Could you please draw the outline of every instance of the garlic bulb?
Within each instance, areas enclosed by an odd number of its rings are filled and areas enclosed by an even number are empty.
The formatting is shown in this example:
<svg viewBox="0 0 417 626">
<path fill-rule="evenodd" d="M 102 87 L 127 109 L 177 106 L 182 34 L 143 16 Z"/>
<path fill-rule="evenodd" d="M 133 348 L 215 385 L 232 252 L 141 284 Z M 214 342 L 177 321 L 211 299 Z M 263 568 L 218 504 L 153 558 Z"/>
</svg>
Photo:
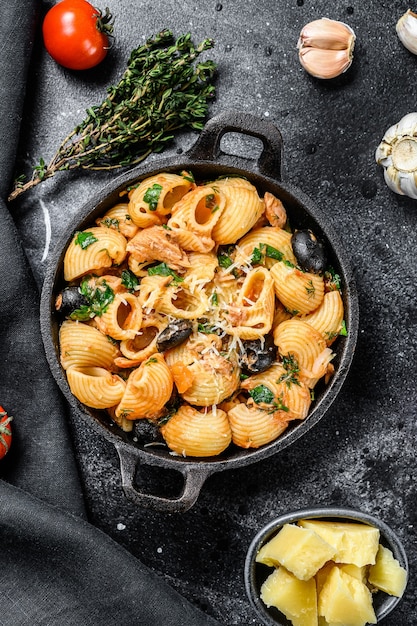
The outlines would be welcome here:
<svg viewBox="0 0 417 626">
<path fill-rule="evenodd" d="M 344 23 L 326 18 L 322 18 L 306 24 L 301 31 L 297 45 L 300 63 L 308 73 L 317 78 L 328 79 L 335 78 L 347 70 L 352 63 L 354 46 L 356 37 L 352 29 Z"/>
<path fill-rule="evenodd" d="M 413 112 L 404 116 L 399 122 L 388 129 L 376 151 L 375 156 L 376 162 L 384 168 L 384 175 L 385 181 L 389 188 L 396 193 L 401 195 L 405 195 L 413 199 L 417 199 L 417 112 Z"/>
<path fill-rule="evenodd" d="M 396 25 L 396 30 L 399 38 L 402 43 L 408 50 L 414 54 L 417 54 L 417 14 L 408 9 L 406 13 L 399 19 Z"/>
</svg>

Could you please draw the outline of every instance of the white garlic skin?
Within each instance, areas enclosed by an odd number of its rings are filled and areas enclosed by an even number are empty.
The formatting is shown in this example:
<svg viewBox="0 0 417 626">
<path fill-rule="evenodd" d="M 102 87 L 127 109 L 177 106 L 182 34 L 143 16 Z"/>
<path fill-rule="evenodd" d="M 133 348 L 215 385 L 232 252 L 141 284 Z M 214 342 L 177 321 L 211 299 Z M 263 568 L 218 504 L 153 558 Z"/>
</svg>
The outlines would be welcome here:
<svg viewBox="0 0 417 626">
<path fill-rule="evenodd" d="M 402 44 L 412 53 L 417 55 L 417 14 L 408 9 L 406 13 L 399 19 L 396 25 L 396 31 L 399 38 Z"/>
<path fill-rule="evenodd" d="M 321 18 L 305 25 L 301 31 L 297 44 L 300 63 L 309 74 L 317 78 L 326 79 L 335 78 L 347 70 L 352 63 L 353 53 L 356 37 L 354 31 L 345 23 L 325 18 Z"/>
<path fill-rule="evenodd" d="M 376 151 L 375 156 L 376 162 L 384 168 L 384 178 L 387 185 L 392 191 L 398 194 L 407 196 L 413 199 L 417 199 L 417 112 L 413 112 L 404 116 L 400 121 L 389 128 L 382 139 Z"/>
</svg>

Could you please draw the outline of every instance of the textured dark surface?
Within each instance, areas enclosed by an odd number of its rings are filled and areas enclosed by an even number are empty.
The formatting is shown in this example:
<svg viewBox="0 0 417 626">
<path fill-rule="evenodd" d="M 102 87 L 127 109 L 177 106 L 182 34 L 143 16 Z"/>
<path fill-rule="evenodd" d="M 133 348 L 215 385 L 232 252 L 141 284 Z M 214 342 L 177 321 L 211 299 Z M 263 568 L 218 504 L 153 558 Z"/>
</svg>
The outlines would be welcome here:
<svg viewBox="0 0 417 626">
<path fill-rule="evenodd" d="M 415 354 L 417 318 L 415 304 L 417 265 L 415 261 L 417 202 L 390 193 L 374 160 L 374 152 L 386 129 L 415 107 L 417 86 L 414 79 L 417 59 L 401 46 L 395 32 L 395 22 L 408 8 L 407 2 L 274 1 L 242 2 L 137 2 L 107 2 L 116 17 L 117 40 L 102 68 L 77 75 L 55 65 L 37 40 L 32 66 L 17 169 L 27 168 L 42 156 L 47 160 L 60 140 L 76 125 L 89 105 L 101 101 L 107 85 L 117 82 L 131 49 L 162 28 L 169 27 L 177 34 L 190 31 L 196 41 L 210 35 L 217 43 L 208 56 L 218 62 L 217 99 L 210 107 L 210 116 L 226 108 L 247 111 L 273 121 L 281 131 L 284 143 L 283 178 L 301 189 L 319 205 L 338 232 L 354 268 L 360 303 L 360 327 L 355 359 L 343 389 L 325 417 L 301 439 L 277 455 L 253 465 L 209 477 L 194 508 L 183 514 L 161 514 L 142 509 L 129 502 L 122 493 L 119 463 L 115 448 L 73 415 L 70 421 L 83 482 L 88 518 L 197 605 L 226 625 L 259 626 L 246 598 L 243 583 L 243 561 L 252 536 L 275 516 L 302 507 L 330 505 L 354 507 L 382 518 L 400 534 L 409 558 L 412 574 L 405 597 L 385 623 L 391 626 L 410 625 L 417 620 L 414 571 L 417 562 L 415 504 L 417 470 L 415 452 L 417 403 Z M 61 174 L 16 201 L 11 209 L 39 288 L 45 272 L 48 253 L 85 200 L 114 175 L 107 173 Z M 299 65 L 295 45 L 303 24 L 323 16 L 346 21 L 357 34 L 354 62 L 348 73 L 329 83 L 309 77 Z M 224 139 L 223 150 L 248 155 L 258 148 L 232 135 Z M 188 149 L 197 135 L 185 132 L 164 156 Z M 47 245 L 46 215 L 51 221 L 51 243 Z M 154 480 L 144 469 L 141 480 Z"/>
</svg>

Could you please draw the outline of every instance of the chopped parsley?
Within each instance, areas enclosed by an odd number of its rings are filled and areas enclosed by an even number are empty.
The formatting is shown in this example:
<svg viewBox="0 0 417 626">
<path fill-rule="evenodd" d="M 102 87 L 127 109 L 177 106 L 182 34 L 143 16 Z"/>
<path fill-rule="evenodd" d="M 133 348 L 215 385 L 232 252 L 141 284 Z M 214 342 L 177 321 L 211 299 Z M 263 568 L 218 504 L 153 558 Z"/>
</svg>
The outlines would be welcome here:
<svg viewBox="0 0 417 626">
<path fill-rule="evenodd" d="M 216 202 L 215 194 L 208 194 L 205 198 L 205 205 L 207 209 L 209 209 L 212 213 L 216 212 L 220 208 Z"/>
<path fill-rule="evenodd" d="M 256 404 L 264 403 L 267 404 L 272 404 L 274 400 L 274 395 L 272 391 L 267 387 L 265 385 L 261 384 L 249 391 L 249 394 L 252 398 Z"/>
<path fill-rule="evenodd" d="M 216 332 L 216 327 L 212 325 L 204 323 L 198 323 L 198 332 L 206 334 L 215 334 Z"/>
<path fill-rule="evenodd" d="M 261 248 L 262 244 L 260 244 L 260 246 L 254 248 L 251 257 L 250 262 L 252 265 L 261 264 L 263 263 L 263 259 L 264 259 Z"/>
<path fill-rule="evenodd" d="M 155 211 L 157 208 L 157 206 L 160 196 L 163 187 L 155 182 L 152 186 L 147 189 L 143 197 L 144 202 L 146 202 L 149 206 L 149 211 Z"/>
<path fill-rule="evenodd" d="M 280 355 L 283 368 L 286 370 L 286 373 L 281 375 L 277 381 L 277 383 L 285 382 L 289 388 L 292 384 L 300 385 L 299 381 L 298 376 L 300 369 L 297 361 L 293 355 L 289 353 L 290 354 L 284 355 Z"/>
<path fill-rule="evenodd" d="M 182 177 L 186 180 L 192 183 L 196 182 L 195 181 L 194 177 L 192 173 L 193 172 L 184 172 L 186 171 L 182 172 Z"/>
<path fill-rule="evenodd" d="M 132 292 L 136 291 L 139 285 L 139 281 L 138 277 L 129 270 L 127 269 L 122 271 L 121 278 L 122 285 Z"/>
<path fill-rule="evenodd" d="M 80 231 L 76 233 L 75 240 L 75 244 L 80 246 L 82 249 L 86 249 L 89 246 L 98 241 L 98 240 L 94 235 L 93 233 L 86 231 L 82 232 Z"/>
<path fill-rule="evenodd" d="M 274 259 L 278 261 L 283 261 L 284 257 L 283 253 L 268 244 L 260 243 L 259 246 L 254 248 L 252 253 L 251 260 L 251 264 L 263 264 L 266 257 Z"/>
<path fill-rule="evenodd" d="M 347 336 L 348 334 L 348 333 L 345 320 L 342 321 L 342 326 L 340 332 L 339 330 L 339 335 L 343 336 Z"/>
<path fill-rule="evenodd" d="M 296 265 L 295 265 L 290 261 L 286 259 L 283 259 L 283 263 L 287 266 L 291 268 L 296 268 Z M 300 268 L 297 268 L 301 271 L 304 271 Z"/>
<path fill-rule="evenodd" d="M 153 276 L 151 275 L 169 276 L 173 278 L 172 283 L 177 284 L 185 280 L 181 277 L 166 264 L 167 263 L 162 262 L 162 263 L 148 268 L 148 275 Z"/>
<path fill-rule="evenodd" d="M 333 267 L 328 267 L 324 274 L 324 278 L 326 285 L 329 290 L 341 290 L 341 279 L 340 275 L 336 273 Z"/>
<path fill-rule="evenodd" d="M 85 278 L 81 283 L 79 288 L 80 292 L 85 298 L 89 304 L 82 305 L 71 313 L 70 319 L 74 320 L 85 321 L 96 316 L 101 317 L 106 312 L 108 307 L 113 301 L 115 296 L 113 290 L 104 279 L 101 284 L 94 286 L 90 284 L 90 278 Z"/>
<path fill-rule="evenodd" d="M 220 267 L 224 269 L 228 269 L 233 263 L 233 262 L 231 258 L 227 253 L 222 252 L 218 254 L 218 263 Z"/>
<path fill-rule="evenodd" d="M 252 398 L 256 404 L 267 404 L 271 406 L 270 412 L 272 413 L 278 410 L 289 411 L 288 407 L 284 405 L 282 395 L 277 399 L 274 394 L 269 388 L 262 384 L 249 391 L 249 394 Z"/>
<path fill-rule="evenodd" d="M 265 246 L 265 256 L 279 261 L 282 261 L 284 257 L 283 253 L 281 252 L 277 249 L 267 244 Z"/>
<path fill-rule="evenodd" d="M 219 305 L 219 301 L 217 292 L 213 292 L 210 297 L 210 301 L 213 306 L 217 306 Z"/>
<path fill-rule="evenodd" d="M 315 294 L 316 289 L 312 281 L 312 279 L 310 279 L 307 284 L 305 288 L 307 293 L 308 298 L 313 298 Z"/>
<path fill-rule="evenodd" d="M 119 231 L 119 220 L 115 218 L 105 217 L 100 223 L 104 226 L 110 228 L 114 228 L 115 230 Z"/>
</svg>

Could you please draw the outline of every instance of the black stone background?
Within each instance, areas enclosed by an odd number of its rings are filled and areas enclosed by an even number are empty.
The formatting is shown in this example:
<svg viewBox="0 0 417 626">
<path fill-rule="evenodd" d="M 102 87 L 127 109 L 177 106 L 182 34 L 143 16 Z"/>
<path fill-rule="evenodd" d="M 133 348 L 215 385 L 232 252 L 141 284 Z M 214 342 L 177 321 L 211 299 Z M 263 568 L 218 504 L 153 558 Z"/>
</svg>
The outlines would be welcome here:
<svg viewBox="0 0 417 626">
<path fill-rule="evenodd" d="M 100 102 L 108 85 L 116 83 L 126 64 L 130 50 L 161 29 L 170 27 L 177 36 L 190 30 L 196 42 L 212 36 L 217 44 L 207 55 L 218 63 L 217 98 L 210 107 L 210 116 L 227 108 L 250 112 L 275 122 L 284 139 L 284 179 L 299 188 L 327 213 L 351 258 L 359 292 L 360 324 L 356 355 L 345 385 L 325 417 L 298 442 L 275 456 L 249 467 L 223 472 L 208 479 L 194 508 L 183 514 L 164 514 L 138 508 L 123 496 L 116 450 L 73 415 L 72 428 L 90 521 L 120 543 L 189 599 L 226 625 L 259 625 L 244 593 L 243 576 L 244 555 L 255 532 L 277 515 L 302 507 L 329 505 L 355 507 L 382 518 L 399 533 L 408 554 L 411 572 L 407 593 L 393 614 L 383 622 L 391 626 L 413 625 L 416 621 L 415 570 L 417 560 L 415 503 L 417 471 L 415 460 L 416 418 L 416 248 L 417 202 L 390 192 L 374 159 L 375 150 L 387 128 L 415 109 L 417 59 L 402 46 L 395 32 L 396 21 L 410 6 L 404 1 L 259 0 L 255 2 L 181 0 L 148 1 L 108 0 L 108 6 L 115 16 L 116 42 L 102 67 L 78 74 L 57 66 L 44 51 L 39 34 L 32 63 L 17 171 L 26 170 L 42 156 L 47 160 L 61 139 L 82 119 L 86 107 Z M 64 228 L 74 220 L 79 206 L 114 176 L 113 172 L 61 174 L 15 201 L 12 212 L 40 288 L 47 263 L 44 257 L 46 236 L 44 214 L 49 213 L 51 225 L 50 251 Z M 323 16 L 347 22 L 357 35 L 353 66 L 343 77 L 327 82 L 311 78 L 299 65 L 295 46 L 303 24 Z M 195 141 L 196 133 L 186 131 L 162 157 L 187 149 Z M 251 151 L 239 136 L 227 135 L 223 150 L 246 154 Z"/>
</svg>

